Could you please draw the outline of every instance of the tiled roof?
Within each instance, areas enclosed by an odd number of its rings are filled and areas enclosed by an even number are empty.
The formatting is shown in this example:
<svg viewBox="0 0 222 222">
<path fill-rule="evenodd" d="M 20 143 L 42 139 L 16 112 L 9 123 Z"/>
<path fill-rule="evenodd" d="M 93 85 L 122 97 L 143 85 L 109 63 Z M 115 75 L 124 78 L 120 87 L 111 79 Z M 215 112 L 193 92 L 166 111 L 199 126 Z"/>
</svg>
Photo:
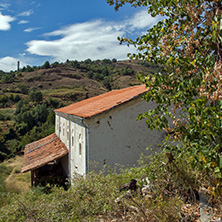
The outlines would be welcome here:
<svg viewBox="0 0 222 222">
<path fill-rule="evenodd" d="M 84 118 L 89 118 L 96 115 L 111 109 L 122 104 L 131 100 L 141 95 L 148 90 L 145 86 L 146 85 L 137 85 L 139 86 L 135 86 L 118 90 L 114 90 L 107 93 L 78 102 L 59 109 L 57 109 L 54 111 L 73 115 Z"/>
<path fill-rule="evenodd" d="M 47 163 L 60 158 L 64 156 L 68 153 L 68 150 L 64 144 L 57 136 L 55 133 L 52 134 L 42 139 L 26 145 L 24 152 L 24 163 L 21 172 L 25 172 L 31 170 L 36 169 L 47 164 Z"/>
</svg>

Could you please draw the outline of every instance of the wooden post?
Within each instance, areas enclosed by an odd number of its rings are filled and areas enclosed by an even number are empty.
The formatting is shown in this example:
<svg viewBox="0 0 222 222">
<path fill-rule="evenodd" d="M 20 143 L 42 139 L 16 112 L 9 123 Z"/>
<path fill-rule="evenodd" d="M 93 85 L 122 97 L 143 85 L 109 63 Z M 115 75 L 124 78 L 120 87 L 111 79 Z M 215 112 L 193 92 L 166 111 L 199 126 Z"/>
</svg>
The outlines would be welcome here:
<svg viewBox="0 0 222 222">
<path fill-rule="evenodd" d="M 31 170 L 31 187 L 33 187 L 34 183 L 34 170 Z"/>
</svg>

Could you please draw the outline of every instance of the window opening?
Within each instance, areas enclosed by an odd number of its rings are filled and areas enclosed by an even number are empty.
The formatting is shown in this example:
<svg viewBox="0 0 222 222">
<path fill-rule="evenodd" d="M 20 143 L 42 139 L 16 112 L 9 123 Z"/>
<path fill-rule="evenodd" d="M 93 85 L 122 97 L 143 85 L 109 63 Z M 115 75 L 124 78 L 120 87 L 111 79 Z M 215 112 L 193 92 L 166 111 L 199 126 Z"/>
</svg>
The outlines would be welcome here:
<svg viewBox="0 0 222 222">
<path fill-rule="evenodd" d="M 82 147 L 80 142 L 79 144 L 79 153 L 80 157 L 82 153 Z"/>
<path fill-rule="evenodd" d="M 74 130 L 72 128 L 72 139 L 71 144 L 72 142 L 72 148 L 74 145 Z"/>
</svg>

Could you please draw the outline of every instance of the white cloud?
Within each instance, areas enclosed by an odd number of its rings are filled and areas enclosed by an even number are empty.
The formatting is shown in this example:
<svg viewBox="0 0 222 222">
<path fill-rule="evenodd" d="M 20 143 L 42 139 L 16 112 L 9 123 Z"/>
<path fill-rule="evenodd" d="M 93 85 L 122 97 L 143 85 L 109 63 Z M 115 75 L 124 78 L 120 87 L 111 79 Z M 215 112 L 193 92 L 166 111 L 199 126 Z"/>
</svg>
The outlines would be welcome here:
<svg viewBox="0 0 222 222">
<path fill-rule="evenodd" d="M 22 20 L 17 23 L 19 24 L 26 24 L 30 22 L 26 20 Z"/>
<path fill-rule="evenodd" d="M 7 56 L 8 57 L 0 58 L 0 70 L 2 70 L 6 72 L 8 72 L 12 70 L 13 70 L 13 71 L 17 69 L 17 61 L 19 61 L 15 58 Z"/>
<path fill-rule="evenodd" d="M 12 17 L 7 15 L 2 15 L 0 11 L 0 30 L 5 31 L 10 30 L 11 27 L 10 22 L 14 21 L 16 19 Z"/>
<path fill-rule="evenodd" d="M 33 40 L 26 43 L 28 47 L 27 50 L 29 53 L 41 56 L 49 56 L 58 61 L 65 61 L 66 59 L 75 60 L 84 60 L 89 58 L 93 60 L 99 59 L 110 58 L 125 59 L 128 52 L 136 52 L 136 49 L 132 47 L 128 47 L 124 45 L 119 45 L 119 42 L 117 41 L 117 37 L 131 34 L 133 36 L 136 30 L 141 33 L 157 22 L 157 19 L 151 18 L 145 11 L 141 11 L 131 18 L 125 21 L 119 22 L 109 22 L 101 20 L 94 21 L 82 23 L 71 25 L 44 35 L 49 39 L 52 37 L 57 40 Z"/>
<path fill-rule="evenodd" d="M 0 8 L 1 6 L 0 10 L 4 10 L 8 8 L 10 5 L 11 4 L 4 3 L 0 3 Z"/>
<path fill-rule="evenodd" d="M 37 27 L 35 28 L 28 28 L 23 31 L 26 32 L 31 32 L 42 28 Z"/>
<path fill-rule="evenodd" d="M 119 45 L 117 41 L 117 36 L 121 35 L 124 33 L 115 29 L 111 24 L 100 21 L 93 21 L 69 26 L 63 29 L 59 30 L 46 34 L 48 36 L 61 36 L 61 38 L 53 41 L 38 40 L 34 40 L 27 43 L 28 47 L 27 51 L 33 54 L 44 56 L 50 56 L 57 60 L 75 59 L 82 60 L 89 58 L 93 59 L 125 57 L 126 53 L 125 47 Z"/>
<path fill-rule="evenodd" d="M 29 11 L 25 11 L 19 14 L 19 16 L 29 16 L 33 14 L 33 10 L 27 10 Z"/>
<path fill-rule="evenodd" d="M 23 60 L 23 56 L 19 57 L 20 58 L 16 58 L 8 56 L 6 57 L 0 58 L 0 70 L 3 70 L 5 72 L 10 72 L 11 70 L 13 71 L 17 70 L 17 66 L 19 60 L 20 62 L 20 67 L 27 66 L 27 63 Z"/>
<path fill-rule="evenodd" d="M 148 14 L 147 10 L 143 10 L 135 14 L 133 18 L 129 20 L 129 25 L 130 25 L 132 29 L 140 29 L 147 28 L 153 25 L 154 24 L 155 24 L 160 20 L 160 16 L 154 17 L 152 17 L 152 16 Z"/>
</svg>

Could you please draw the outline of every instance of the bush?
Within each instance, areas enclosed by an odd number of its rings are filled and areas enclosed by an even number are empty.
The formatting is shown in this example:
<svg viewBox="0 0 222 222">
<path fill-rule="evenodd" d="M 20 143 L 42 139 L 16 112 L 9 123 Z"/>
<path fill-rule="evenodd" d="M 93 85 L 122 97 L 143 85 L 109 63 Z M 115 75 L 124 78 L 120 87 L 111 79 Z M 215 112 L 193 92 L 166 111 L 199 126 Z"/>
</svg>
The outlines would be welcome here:
<svg viewBox="0 0 222 222">
<path fill-rule="evenodd" d="M 14 78 L 14 76 L 10 74 L 4 74 L 1 78 L 1 82 L 4 83 L 8 83 L 13 82 Z"/>
<path fill-rule="evenodd" d="M 43 98 L 42 93 L 39 91 L 33 91 L 29 93 L 29 99 L 33 102 L 41 102 Z"/>
<path fill-rule="evenodd" d="M 18 84 L 18 88 L 19 88 L 21 93 L 26 94 L 28 94 L 29 90 L 29 87 L 26 85 L 22 84 Z"/>
<path fill-rule="evenodd" d="M 50 68 L 50 64 L 47 60 L 42 67 L 42 68 L 46 69 Z"/>
<path fill-rule="evenodd" d="M 5 120 L 5 116 L 0 113 L 0 121 L 4 121 Z"/>
<path fill-rule="evenodd" d="M 0 94 L 0 103 L 6 103 L 8 101 L 8 97 L 6 95 L 2 94 L 1 96 Z"/>
<path fill-rule="evenodd" d="M 134 73 L 134 70 L 129 67 L 127 67 L 123 69 L 122 68 L 121 75 L 134 75 L 135 71 Z"/>
<path fill-rule="evenodd" d="M 17 93 L 16 95 L 14 95 L 13 101 L 16 102 L 20 101 L 21 98 L 20 97 Z"/>
</svg>

